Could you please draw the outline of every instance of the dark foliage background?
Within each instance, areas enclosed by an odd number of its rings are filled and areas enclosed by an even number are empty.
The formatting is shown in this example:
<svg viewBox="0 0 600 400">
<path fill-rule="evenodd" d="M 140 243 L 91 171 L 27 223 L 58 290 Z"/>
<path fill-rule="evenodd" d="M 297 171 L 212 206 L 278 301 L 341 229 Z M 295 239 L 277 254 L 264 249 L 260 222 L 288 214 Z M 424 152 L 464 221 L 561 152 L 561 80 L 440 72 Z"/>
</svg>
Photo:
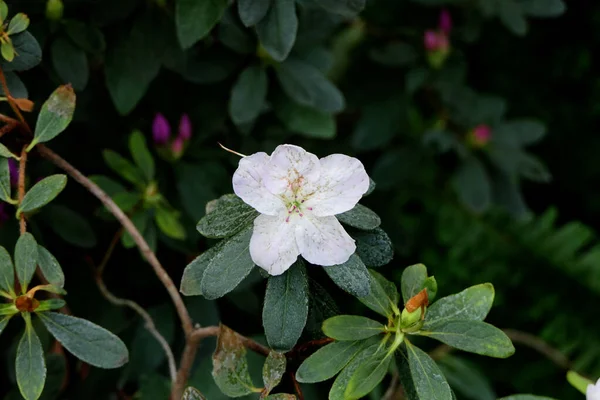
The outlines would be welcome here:
<svg viewBox="0 0 600 400">
<path fill-rule="evenodd" d="M 496 287 L 496 302 L 488 320 L 496 326 L 533 333 L 566 354 L 575 369 L 591 377 L 600 376 L 600 324 L 597 311 L 600 292 L 600 251 L 596 248 L 600 203 L 594 189 L 600 182 L 598 119 L 600 111 L 600 82 L 594 49 L 600 46 L 600 7 L 592 1 L 572 1 L 563 15 L 552 19 L 529 19 L 527 35 L 517 35 L 495 18 L 483 18 L 477 2 L 369 0 L 358 24 L 312 7 L 309 1 L 299 1 L 300 25 L 294 56 L 320 63 L 346 97 L 346 109 L 335 115 L 336 137 L 329 137 L 330 128 L 294 129 L 272 111 L 286 96 L 270 68 L 267 105 L 258 119 L 236 126 L 230 118 L 228 104 L 233 87 L 243 69 L 258 62 L 254 30 L 239 28 L 242 36 L 227 41 L 225 21 L 191 49 L 199 57 L 185 67 L 176 64 L 182 53 L 176 38 L 172 2 L 127 0 L 64 0 L 64 16 L 60 22 L 46 19 L 46 1 L 7 1 L 12 12 L 23 11 L 33 20 L 30 30 L 44 49 L 41 65 L 19 75 L 29 90 L 29 98 L 39 105 L 57 85 L 78 79 L 76 116 L 68 131 L 50 144 L 52 148 L 88 175 L 107 175 L 127 186 L 104 162 L 101 151 L 108 148 L 128 157 L 128 134 L 139 128 L 150 142 L 155 113 L 163 113 L 175 131 L 182 112 L 190 115 L 194 133 L 180 160 L 157 159 L 158 186 L 161 194 L 179 211 L 187 233 L 186 240 L 174 240 L 157 231 L 156 253 L 177 283 L 186 264 L 211 244 L 194 230 L 208 200 L 231 191 L 230 177 L 238 158 L 218 148 L 217 141 L 244 154 L 271 150 L 279 143 L 295 143 L 320 156 L 338 152 L 360 157 L 378 188 L 364 203 L 378 213 L 395 246 L 395 259 L 379 271 L 397 282 L 405 266 L 422 261 L 437 278 L 441 295 L 457 292 L 468 285 L 489 281 Z M 82 367 L 74 359 L 51 355 L 45 399 L 63 398 L 88 399 L 128 398 L 161 399 L 167 386 L 164 358 L 138 317 L 105 301 L 96 287 L 91 268 L 99 263 L 119 225 L 101 214 L 98 202 L 73 181 L 52 206 L 32 218 L 31 229 L 62 263 L 67 279 L 68 303 L 74 314 L 91 320 L 119 334 L 131 349 L 131 364 L 119 370 L 107 371 Z M 463 158 L 454 150 L 439 154 L 422 139 L 443 119 L 450 120 L 445 129 L 462 144 L 477 111 L 462 95 L 441 102 L 444 83 L 505 99 L 508 118 L 534 117 L 546 126 L 547 136 L 527 149 L 545 163 L 553 178 L 548 184 L 524 180 L 503 190 L 518 197 L 519 188 L 532 214 L 527 219 L 520 201 L 482 205 L 467 193 L 482 182 L 475 179 L 457 187 L 452 182 Z M 531 349 L 518 345 L 516 355 L 504 361 L 464 355 L 486 376 L 498 397 L 514 393 L 533 393 L 563 399 L 578 398 L 564 378 L 565 372 Z M 181 350 L 182 340 L 176 317 L 162 286 L 136 251 L 119 245 L 106 270 L 106 284 L 116 293 L 148 307 L 165 335 Z M 213 303 L 199 298 L 187 298 L 194 319 L 204 325 L 222 321 L 244 334 L 259 336 L 264 282 L 258 274 L 223 299 Z M 436 28 L 440 7 L 421 3 L 445 3 L 453 18 L 452 51 L 438 77 L 431 76 L 413 93 L 407 93 L 416 69 L 430 70 L 422 44 L 424 30 Z M 0 395 L 16 399 L 13 366 L 20 324 L 12 324 L 1 336 Z M 210 339 L 202 347 L 192 382 L 211 400 L 224 398 L 210 380 Z M 345 313 L 365 313 L 365 308 L 325 280 L 321 282 Z M 0 244 L 11 249 L 19 233 L 16 221 L 10 218 L 0 226 Z M 66 30 L 71 23 L 81 23 L 106 44 L 89 37 L 77 44 Z M 53 166 L 33 155 L 29 168 L 31 181 L 53 172 Z M 307 399 L 325 398 L 326 385 L 306 389 Z M 58 40 L 67 40 L 79 51 L 55 54 Z M 135 46 L 123 49 L 131 30 L 141 30 L 141 39 Z M 234 3 L 228 9 L 228 19 L 240 27 Z M 385 46 L 398 43 L 408 46 L 396 54 Z M 149 79 L 143 78 L 156 62 L 161 70 Z M 471 397 L 458 391 L 459 398 L 484 399 L 482 392 Z M 455 107 L 464 107 L 468 115 L 461 121 Z M 81 76 L 81 66 L 90 69 L 87 83 Z M 474 379 L 468 372 L 456 378 L 471 383 Z M 139 102 L 127 97 L 141 90 Z M 503 149 L 500 157 L 510 158 L 511 150 Z M 119 82 L 111 88 L 106 82 L 114 77 Z M 484 150 L 470 149 L 480 159 Z M 19 139 L 6 136 L 7 145 Z"/>
</svg>

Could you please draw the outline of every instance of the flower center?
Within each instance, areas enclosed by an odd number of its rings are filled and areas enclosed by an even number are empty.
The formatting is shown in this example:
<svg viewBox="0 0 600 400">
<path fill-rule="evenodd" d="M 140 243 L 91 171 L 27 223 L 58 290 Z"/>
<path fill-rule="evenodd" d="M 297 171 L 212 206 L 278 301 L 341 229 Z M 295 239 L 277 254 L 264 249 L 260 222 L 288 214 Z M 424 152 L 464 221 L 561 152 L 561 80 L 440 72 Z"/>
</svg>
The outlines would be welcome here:
<svg viewBox="0 0 600 400">
<path fill-rule="evenodd" d="M 305 207 L 304 205 L 305 199 L 298 200 L 296 194 L 293 201 L 286 201 L 286 207 L 288 211 L 288 214 L 286 218 L 286 223 L 290 223 L 290 218 L 296 215 L 300 217 L 303 217 L 305 213 L 305 210 L 312 211 L 312 207 Z"/>
</svg>

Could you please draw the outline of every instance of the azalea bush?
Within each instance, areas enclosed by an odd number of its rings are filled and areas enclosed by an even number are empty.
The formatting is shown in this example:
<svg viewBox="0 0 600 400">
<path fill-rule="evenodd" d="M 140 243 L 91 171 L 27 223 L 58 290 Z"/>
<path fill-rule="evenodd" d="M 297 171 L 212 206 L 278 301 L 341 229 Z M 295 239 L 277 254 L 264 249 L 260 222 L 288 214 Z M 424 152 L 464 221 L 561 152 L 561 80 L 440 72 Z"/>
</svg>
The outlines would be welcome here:
<svg viewBox="0 0 600 400">
<path fill-rule="evenodd" d="M 596 306 L 600 292 L 600 248 L 594 228 L 600 208 L 590 191 L 600 174 L 594 162 L 598 143 L 593 134 L 598 98 L 591 50 L 599 38 L 591 24 L 600 16 L 600 7 L 553 0 L 233 0 L 103 0 L 98 2 L 57 0 L 0 1 L 0 357 L 0 397 L 7 399 L 169 399 L 492 400 L 600 399 L 600 340 Z M 563 102 L 549 95 L 582 85 L 587 91 Z M 588 35 L 571 33 L 572 18 Z M 552 54 L 536 55 L 552 42 Z"/>
</svg>

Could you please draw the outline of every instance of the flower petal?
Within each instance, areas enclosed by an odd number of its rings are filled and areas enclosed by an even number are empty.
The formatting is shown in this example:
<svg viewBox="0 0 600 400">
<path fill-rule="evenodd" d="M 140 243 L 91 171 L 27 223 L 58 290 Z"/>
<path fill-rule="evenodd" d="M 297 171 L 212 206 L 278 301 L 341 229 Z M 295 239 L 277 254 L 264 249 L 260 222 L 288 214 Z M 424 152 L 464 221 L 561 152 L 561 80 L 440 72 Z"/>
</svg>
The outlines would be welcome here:
<svg viewBox="0 0 600 400">
<path fill-rule="evenodd" d="M 273 151 L 267 169 L 265 167 L 264 184 L 272 193 L 284 196 L 291 200 L 294 190 L 308 182 L 316 182 L 320 174 L 320 163 L 318 158 L 313 154 L 306 151 L 300 147 L 292 145 L 280 145 Z"/>
<path fill-rule="evenodd" d="M 241 159 L 238 167 L 233 176 L 232 183 L 235 194 L 240 197 L 243 201 L 251 206 L 261 213 L 269 215 L 278 215 L 281 210 L 285 209 L 285 205 L 279 197 L 272 194 L 265 186 L 263 182 L 263 177 L 265 173 L 265 169 L 269 161 L 269 157 L 265 152 L 260 152 Z"/>
<path fill-rule="evenodd" d="M 255 219 L 253 233 L 250 242 L 250 251 L 251 257 L 255 264 L 267 271 L 271 275 L 279 275 L 286 271 L 296 260 L 300 253 L 294 236 L 295 226 L 292 222 L 286 222 L 285 216 L 276 216 L 260 215 Z"/>
<path fill-rule="evenodd" d="M 347 211 L 353 208 L 367 191 L 369 186 L 369 178 L 362 163 L 358 159 L 340 154 L 333 154 L 320 160 L 321 168 L 320 178 L 317 185 L 307 185 L 303 190 L 308 198 L 304 206 L 312 208 L 313 215 L 320 216 L 329 216 L 339 214 Z"/>
<path fill-rule="evenodd" d="M 354 241 L 343 228 L 339 221 L 334 216 L 314 218 L 305 215 L 297 220 L 297 225 L 295 234 L 300 254 L 309 262 L 313 264 L 325 266 L 337 265 L 346 262 L 355 251 L 356 247 Z"/>
</svg>

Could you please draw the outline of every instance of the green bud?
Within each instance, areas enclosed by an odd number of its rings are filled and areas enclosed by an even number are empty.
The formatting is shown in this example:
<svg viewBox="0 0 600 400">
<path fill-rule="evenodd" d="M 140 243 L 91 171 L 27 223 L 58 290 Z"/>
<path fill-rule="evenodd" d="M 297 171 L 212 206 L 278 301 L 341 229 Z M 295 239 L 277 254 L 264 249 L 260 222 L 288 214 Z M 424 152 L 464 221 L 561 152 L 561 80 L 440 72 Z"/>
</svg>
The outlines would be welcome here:
<svg viewBox="0 0 600 400">
<path fill-rule="evenodd" d="M 438 289 L 437 281 L 436 280 L 434 276 L 429 276 L 425 281 L 423 287 L 428 290 L 427 291 L 428 297 L 428 302 L 430 303 L 435 299 Z"/>
<path fill-rule="evenodd" d="M 400 324 L 402 331 L 407 332 L 414 332 L 420 330 L 423 324 L 422 318 L 424 310 L 420 307 L 411 313 L 406 308 L 402 311 Z"/>
<path fill-rule="evenodd" d="M 48 20 L 54 21 L 58 21 L 62 18 L 64 9 L 64 5 L 62 0 L 48 0 L 46 6 L 46 16 Z"/>
</svg>

